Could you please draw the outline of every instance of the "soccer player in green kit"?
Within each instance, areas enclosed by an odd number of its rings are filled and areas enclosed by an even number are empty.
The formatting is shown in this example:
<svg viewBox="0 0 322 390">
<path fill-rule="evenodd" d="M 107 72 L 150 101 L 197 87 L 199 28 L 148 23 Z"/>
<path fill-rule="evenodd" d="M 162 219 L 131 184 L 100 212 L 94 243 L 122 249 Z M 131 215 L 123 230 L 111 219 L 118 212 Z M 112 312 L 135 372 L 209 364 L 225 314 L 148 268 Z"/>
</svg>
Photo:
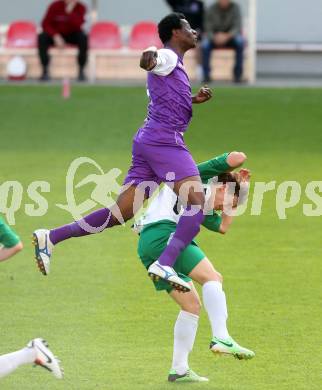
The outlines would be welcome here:
<svg viewBox="0 0 322 390">
<path fill-rule="evenodd" d="M 19 252 L 23 249 L 23 245 L 19 237 L 4 221 L 0 216 L 0 262 L 8 259 L 13 256 Z"/>
<path fill-rule="evenodd" d="M 169 382 L 207 382 L 207 378 L 199 376 L 189 368 L 188 357 L 193 347 L 198 325 L 199 314 L 201 306 L 200 299 L 193 285 L 192 279 L 202 286 L 203 303 L 208 315 L 212 330 L 212 339 L 209 347 L 213 353 L 231 355 L 239 359 L 250 359 L 255 356 L 254 352 L 241 346 L 235 342 L 228 332 L 226 323 L 228 315 L 225 294 L 222 287 L 222 276 L 213 266 L 196 242 L 192 241 L 179 256 L 176 261 L 174 268 L 178 275 L 190 285 L 191 291 L 184 294 L 176 290 L 164 280 L 157 277 L 153 277 L 156 290 L 165 290 L 181 309 L 174 328 L 174 345 L 172 366 L 168 378 Z M 223 234 L 227 232 L 233 220 L 231 213 L 225 213 L 224 204 L 226 204 L 229 185 L 235 185 L 231 201 L 233 210 L 243 201 L 242 184 L 248 188 L 250 176 L 248 169 L 242 169 L 236 173 L 230 173 L 236 168 L 240 167 L 246 159 L 245 153 L 234 152 L 221 155 L 201 164 L 197 165 L 203 183 L 205 187 L 206 199 L 210 197 L 209 203 L 211 211 L 206 217 L 203 224 L 209 230 Z M 139 221 L 134 225 L 134 229 L 139 233 L 138 254 L 145 268 L 149 267 L 164 249 L 176 229 L 176 225 L 184 208 L 178 201 L 177 196 L 166 185 L 151 203 Z"/>
</svg>

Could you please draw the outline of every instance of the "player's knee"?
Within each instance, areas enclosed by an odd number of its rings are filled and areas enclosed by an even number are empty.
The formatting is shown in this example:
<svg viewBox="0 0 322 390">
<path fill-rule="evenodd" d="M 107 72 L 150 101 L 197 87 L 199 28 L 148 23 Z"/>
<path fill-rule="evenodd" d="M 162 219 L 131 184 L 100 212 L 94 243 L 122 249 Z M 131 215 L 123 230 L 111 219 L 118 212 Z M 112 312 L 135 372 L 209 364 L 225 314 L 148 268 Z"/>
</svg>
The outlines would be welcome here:
<svg viewBox="0 0 322 390">
<path fill-rule="evenodd" d="M 195 315 L 200 315 L 201 308 L 201 304 L 200 302 L 196 302 L 188 306 L 188 308 L 184 311 L 187 311 Z"/>
<path fill-rule="evenodd" d="M 199 281 L 202 285 L 208 282 L 220 282 L 222 285 L 223 281 L 223 277 L 220 273 L 216 271 L 212 271 L 212 272 L 205 274 L 204 274 L 200 277 L 200 281 Z"/>
<path fill-rule="evenodd" d="M 185 304 L 181 306 L 183 310 L 196 315 L 199 315 L 201 310 L 202 305 L 198 297 L 196 297 Z"/>
<path fill-rule="evenodd" d="M 214 281 L 218 282 L 223 283 L 223 278 L 222 274 L 215 270 L 211 273 L 210 277 L 210 281 Z"/>
<path fill-rule="evenodd" d="M 223 277 L 221 273 L 220 275 L 220 273 L 216 271 L 215 274 L 215 281 L 220 281 L 218 282 L 223 283 Z"/>
</svg>

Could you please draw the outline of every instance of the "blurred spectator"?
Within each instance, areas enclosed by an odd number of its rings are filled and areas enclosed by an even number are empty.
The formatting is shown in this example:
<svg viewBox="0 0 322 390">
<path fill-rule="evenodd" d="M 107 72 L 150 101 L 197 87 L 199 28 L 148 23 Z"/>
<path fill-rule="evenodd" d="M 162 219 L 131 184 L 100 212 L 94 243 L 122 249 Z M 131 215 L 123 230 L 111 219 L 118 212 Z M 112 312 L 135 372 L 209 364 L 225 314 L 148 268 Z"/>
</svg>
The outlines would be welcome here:
<svg viewBox="0 0 322 390">
<path fill-rule="evenodd" d="M 79 50 L 78 58 L 79 72 L 78 78 L 80 82 L 85 80 L 84 70 L 87 60 L 87 36 L 81 28 L 85 20 L 86 8 L 82 3 L 76 0 L 59 0 L 53 2 L 48 8 L 42 23 L 43 32 L 38 36 L 39 55 L 43 70 L 41 80 L 49 80 L 49 71 L 48 73 L 49 59 L 48 50 L 51 45 L 54 45 L 59 48 L 64 48 L 66 43 L 77 45 Z"/>
<path fill-rule="evenodd" d="M 188 21 L 192 28 L 197 31 L 199 36 L 203 32 L 204 22 L 204 6 L 203 1 L 199 0 L 166 0 L 167 2 L 174 12 L 183 13 Z"/>
<path fill-rule="evenodd" d="M 241 34 L 242 28 L 241 14 L 239 5 L 229 0 L 219 0 L 207 9 L 205 19 L 205 29 L 207 33 L 207 37 L 202 41 L 202 56 L 204 81 L 210 81 L 210 76 L 211 72 L 210 65 L 211 50 L 218 48 L 224 48 L 229 47 L 235 49 L 236 56 L 234 70 L 234 82 L 240 82 L 242 78 L 243 68 L 243 58 L 244 40 Z"/>
</svg>

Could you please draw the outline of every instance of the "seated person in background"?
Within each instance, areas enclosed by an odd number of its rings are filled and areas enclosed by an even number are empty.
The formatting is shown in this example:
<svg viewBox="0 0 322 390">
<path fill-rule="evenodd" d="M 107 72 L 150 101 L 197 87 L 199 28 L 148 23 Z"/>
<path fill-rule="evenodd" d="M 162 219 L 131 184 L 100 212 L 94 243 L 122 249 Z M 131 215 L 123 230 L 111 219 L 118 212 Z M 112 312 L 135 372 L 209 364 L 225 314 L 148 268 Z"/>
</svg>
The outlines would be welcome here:
<svg viewBox="0 0 322 390">
<path fill-rule="evenodd" d="M 205 17 L 205 28 L 207 35 L 203 41 L 202 46 L 203 75 L 205 81 L 210 81 L 210 76 L 211 72 L 210 65 L 211 49 L 229 47 L 235 49 L 236 57 L 234 69 L 234 82 L 240 82 L 242 78 L 243 68 L 243 58 L 244 40 L 241 34 L 242 28 L 241 14 L 239 5 L 229 0 L 219 0 L 207 9 Z"/>
<path fill-rule="evenodd" d="M 39 55 L 43 70 L 42 75 L 40 79 L 44 81 L 49 80 L 48 66 L 49 62 L 48 50 L 51 45 L 54 45 L 59 48 L 63 48 L 66 43 L 77 45 L 79 50 L 78 59 L 79 70 L 78 81 L 85 81 L 84 69 L 87 59 L 87 37 L 81 28 L 85 20 L 86 8 L 82 3 L 75 0 L 59 0 L 53 2 L 48 8 L 42 23 L 43 32 L 39 35 L 38 40 Z"/>
</svg>

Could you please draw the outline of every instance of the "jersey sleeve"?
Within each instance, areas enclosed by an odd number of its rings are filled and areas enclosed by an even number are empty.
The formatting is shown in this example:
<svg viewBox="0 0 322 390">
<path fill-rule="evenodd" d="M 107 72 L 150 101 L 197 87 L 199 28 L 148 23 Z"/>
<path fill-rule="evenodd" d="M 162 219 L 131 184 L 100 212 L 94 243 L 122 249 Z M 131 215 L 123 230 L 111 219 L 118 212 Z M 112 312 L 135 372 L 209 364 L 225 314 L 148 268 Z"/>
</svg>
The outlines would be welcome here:
<svg viewBox="0 0 322 390">
<path fill-rule="evenodd" d="M 230 153 L 225 153 L 205 162 L 201 163 L 197 165 L 200 175 L 202 181 L 205 185 L 208 181 L 208 180 L 222 173 L 226 172 L 231 168 L 227 162 L 227 158 L 229 154 Z"/>
<path fill-rule="evenodd" d="M 157 60 L 157 64 L 150 72 L 159 76 L 167 76 L 174 70 L 177 65 L 178 57 L 172 50 L 166 49 L 160 49 L 157 51 L 158 55 Z"/>
<path fill-rule="evenodd" d="M 203 223 L 201 224 L 210 231 L 219 232 L 220 227 L 222 220 L 222 216 L 215 212 L 214 211 L 212 215 L 206 215 Z"/>
</svg>

